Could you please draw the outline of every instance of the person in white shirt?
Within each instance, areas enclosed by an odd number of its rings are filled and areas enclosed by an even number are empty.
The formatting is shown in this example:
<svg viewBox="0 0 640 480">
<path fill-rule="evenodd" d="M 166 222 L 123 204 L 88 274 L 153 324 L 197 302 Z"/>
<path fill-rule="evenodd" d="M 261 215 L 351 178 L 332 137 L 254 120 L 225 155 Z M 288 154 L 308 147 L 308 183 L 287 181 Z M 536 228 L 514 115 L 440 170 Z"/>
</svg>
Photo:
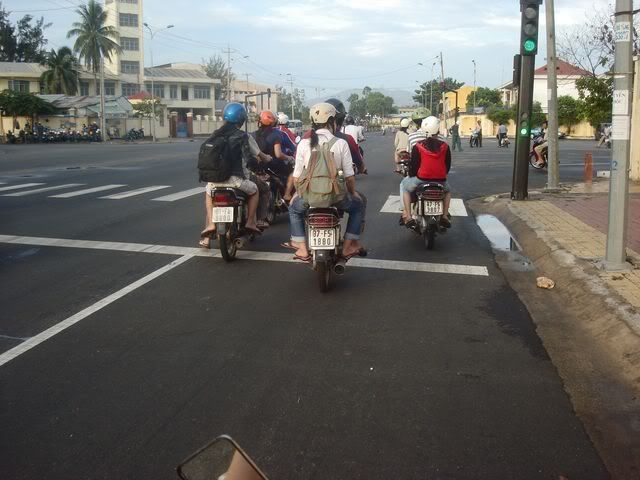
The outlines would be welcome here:
<svg viewBox="0 0 640 480">
<path fill-rule="evenodd" d="M 335 137 L 336 125 L 336 110 L 333 105 L 326 103 L 321 103 L 311 107 L 310 114 L 312 124 L 310 138 L 304 139 L 298 144 L 293 175 L 293 179 L 296 184 L 310 160 L 312 152 L 317 146 L 329 142 L 334 142 L 330 150 L 333 155 L 337 170 L 343 172 L 347 193 L 344 199 L 336 207 L 349 213 L 342 254 L 347 259 L 357 255 L 362 255 L 364 250 L 359 240 L 363 221 L 363 202 L 355 187 L 355 174 L 351 155 L 348 144 L 345 140 Z M 281 244 L 288 248 L 296 249 L 294 259 L 309 262 L 311 258 L 306 243 L 305 226 L 304 219 L 309 206 L 300 196 L 296 195 L 292 199 L 289 209 L 291 236 L 291 243 Z"/>
<path fill-rule="evenodd" d="M 355 121 L 352 115 L 347 115 L 345 119 L 345 125 L 342 130 L 345 133 L 351 136 L 357 144 L 365 140 L 362 127 L 355 126 Z"/>
</svg>

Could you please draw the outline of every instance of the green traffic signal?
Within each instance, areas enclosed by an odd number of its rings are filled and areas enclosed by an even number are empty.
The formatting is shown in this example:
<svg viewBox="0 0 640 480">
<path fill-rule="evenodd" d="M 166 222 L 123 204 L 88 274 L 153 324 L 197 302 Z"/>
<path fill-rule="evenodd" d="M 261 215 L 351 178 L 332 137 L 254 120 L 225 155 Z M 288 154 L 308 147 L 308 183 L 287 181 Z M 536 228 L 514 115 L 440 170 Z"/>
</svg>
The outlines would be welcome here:
<svg viewBox="0 0 640 480">
<path fill-rule="evenodd" d="M 526 127 L 522 128 L 521 128 L 520 132 L 521 136 L 528 136 L 529 132 L 529 129 Z"/>
<path fill-rule="evenodd" d="M 536 44 L 535 40 L 531 39 L 527 39 L 523 44 L 524 50 L 526 53 L 530 53 L 535 51 L 536 49 Z"/>
</svg>

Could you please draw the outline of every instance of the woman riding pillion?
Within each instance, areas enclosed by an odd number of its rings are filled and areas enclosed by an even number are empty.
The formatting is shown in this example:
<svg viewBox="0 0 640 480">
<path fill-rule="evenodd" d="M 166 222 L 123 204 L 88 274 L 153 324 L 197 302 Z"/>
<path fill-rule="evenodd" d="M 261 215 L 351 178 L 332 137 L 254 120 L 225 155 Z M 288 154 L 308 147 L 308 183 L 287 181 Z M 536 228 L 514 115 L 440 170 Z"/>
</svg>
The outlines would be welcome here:
<svg viewBox="0 0 640 480">
<path fill-rule="evenodd" d="M 310 116 L 312 124 L 310 138 L 302 140 L 298 146 L 293 176 L 297 192 L 290 204 L 289 212 L 290 218 L 291 240 L 290 246 L 296 249 L 294 259 L 305 261 L 312 260 L 306 243 L 305 228 L 305 215 L 310 205 L 298 192 L 304 192 L 306 188 L 301 184 L 302 176 L 307 178 L 309 164 L 313 154 L 318 155 L 318 152 L 325 144 L 338 172 L 342 170 L 345 181 L 346 191 L 343 198 L 333 206 L 345 211 L 349 214 L 342 254 L 347 259 L 355 255 L 361 255 L 364 250 L 359 241 L 363 218 L 363 203 L 355 188 L 355 174 L 353 168 L 352 159 L 347 142 L 335 136 L 336 128 L 336 110 L 333 105 L 326 103 L 320 103 L 310 108 Z"/>
<path fill-rule="evenodd" d="M 420 185 L 429 182 L 437 182 L 442 184 L 445 190 L 444 207 L 444 214 L 440 221 L 443 227 L 451 227 L 448 215 L 451 196 L 449 187 L 447 183 L 447 175 L 451 166 L 451 152 L 447 143 L 438 139 L 440 123 L 436 117 L 430 116 L 422 121 L 421 129 L 426 135 L 426 139 L 416 143 L 411 150 L 411 160 L 410 171 L 413 175 L 404 178 L 400 184 L 400 195 L 403 201 L 402 223 L 409 228 L 415 228 L 416 223 L 411 214 L 411 195 Z"/>
</svg>

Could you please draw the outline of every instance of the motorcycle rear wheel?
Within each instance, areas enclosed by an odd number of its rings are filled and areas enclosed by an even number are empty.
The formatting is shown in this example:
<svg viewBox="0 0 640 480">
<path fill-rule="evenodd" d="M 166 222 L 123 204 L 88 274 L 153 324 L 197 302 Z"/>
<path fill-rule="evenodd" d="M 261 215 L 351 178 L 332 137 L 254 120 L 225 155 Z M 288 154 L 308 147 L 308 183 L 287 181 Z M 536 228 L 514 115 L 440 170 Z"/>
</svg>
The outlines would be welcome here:
<svg viewBox="0 0 640 480">
<path fill-rule="evenodd" d="M 318 262 L 316 265 L 316 272 L 318 277 L 320 292 L 324 293 L 328 291 L 330 286 L 330 281 L 331 271 L 328 264 L 325 262 Z"/>
<path fill-rule="evenodd" d="M 434 248 L 435 244 L 436 229 L 432 226 L 428 226 L 423 235 L 425 243 L 427 250 L 431 250 Z"/>
<path fill-rule="evenodd" d="M 218 234 L 218 241 L 221 254 L 223 258 L 226 262 L 231 262 L 236 259 L 237 248 L 235 244 L 235 240 L 234 229 L 224 235 Z"/>
<path fill-rule="evenodd" d="M 530 154 L 529 161 L 530 165 L 535 169 L 537 170 L 541 170 L 545 168 L 547 164 L 546 159 L 545 160 L 543 164 L 539 165 L 537 163 L 537 159 L 535 155 L 536 154 Z"/>
</svg>

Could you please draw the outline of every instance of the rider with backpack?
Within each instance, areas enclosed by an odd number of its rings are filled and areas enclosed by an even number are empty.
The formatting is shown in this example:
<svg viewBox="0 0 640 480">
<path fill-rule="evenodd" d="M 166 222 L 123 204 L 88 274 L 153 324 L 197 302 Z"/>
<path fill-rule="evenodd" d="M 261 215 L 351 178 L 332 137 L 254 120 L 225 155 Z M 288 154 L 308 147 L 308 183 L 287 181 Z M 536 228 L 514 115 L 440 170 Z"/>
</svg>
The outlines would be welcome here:
<svg viewBox="0 0 640 480">
<path fill-rule="evenodd" d="M 259 198 L 257 185 L 250 179 L 250 173 L 247 168 L 247 163 L 251 158 L 251 152 L 248 135 L 240 129 L 248 117 L 245 107 L 239 103 L 228 103 L 223 112 L 224 125 L 218 129 L 202 144 L 199 155 L 198 164 L 200 181 L 207 182 L 205 197 L 206 219 L 205 228 L 201 233 L 200 246 L 208 249 L 211 237 L 215 232 L 215 226 L 212 222 L 213 201 L 211 194 L 214 188 L 221 186 L 237 188 L 247 194 L 248 219 L 245 225 L 247 230 L 260 234 L 256 221 L 256 214 Z"/>
<path fill-rule="evenodd" d="M 334 135 L 337 130 L 335 107 L 328 103 L 320 103 L 311 107 L 310 116 L 312 124 L 310 138 L 302 140 L 298 146 L 293 176 L 296 189 L 296 194 L 291 202 L 289 210 L 291 234 L 291 243 L 283 245 L 296 249 L 294 259 L 305 261 L 311 260 L 306 242 L 304 221 L 306 212 L 310 206 L 319 207 L 334 206 L 349 213 L 342 255 L 347 259 L 362 253 L 363 249 L 359 241 L 363 219 L 363 203 L 355 188 L 355 176 L 349 146 L 346 141 Z"/>
</svg>

